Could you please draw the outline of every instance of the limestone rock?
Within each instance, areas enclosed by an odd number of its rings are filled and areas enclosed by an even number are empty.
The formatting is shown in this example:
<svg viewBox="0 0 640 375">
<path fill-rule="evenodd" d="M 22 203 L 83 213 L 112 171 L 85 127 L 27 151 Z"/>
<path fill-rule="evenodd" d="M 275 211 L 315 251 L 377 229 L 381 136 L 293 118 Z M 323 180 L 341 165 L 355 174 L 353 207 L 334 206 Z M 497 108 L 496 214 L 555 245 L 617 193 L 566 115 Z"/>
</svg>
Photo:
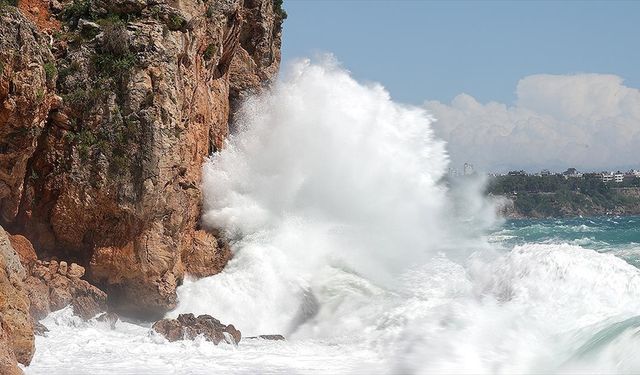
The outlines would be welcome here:
<svg viewBox="0 0 640 375">
<path fill-rule="evenodd" d="M 46 336 L 46 332 L 49 332 L 48 328 L 39 322 L 35 322 L 34 325 L 34 334 L 40 336 Z"/>
<path fill-rule="evenodd" d="M 25 178 L 31 175 L 32 171 L 27 171 L 27 163 L 36 150 L 37 140 L 44 128 L 52 99 L 56 76 L 54 59 L 48 47 L 46 37 L 14 7 L 0 7 L 0 215 L 1 221 L 10 222 L 16 217 L 22 196 Z"/>
<path fill-rule="evenodd" d="M 49 292 L 50 310 L 53 311 L 61 309 L 71 304 L 73 298 L 71 292 L 70 281 L 67 277 L 58 274 L 53 277 L 49 284 Z"/>
<path fill-rule="evenodd" d="M 19 235 L 8 235 L 9 239 L 14 250 L 18 253 L 21 262 L 23 266 L 28 267 L 32 264 L 37 260 L 37 256 L 33 247 L 30 241 L 23 236 Z"/>
<path fill-rule="evenodd" d="M 116 324 L 119 319 L 119 317 L 116 313 L 110 312 L 106 312 L 97 317 L 95 320 L 109 323 L 111 329 L 115 329 Z"/>
<path fill-rule="evenodd" d="M 241 332 L 232 325 L 225 325 L 209 315 L 201 315 L 196 317 L 192 314 L 180 314 L 177 319 L 163 319 L 156 322 L 152 328 L 157 332 L 163 335 L 170 342 L 179 340 L 190 339 L 190 341 L 201 334 L 206 340 L 211 341 L 216 345 L 223 341 L 232 344 L 236 344 L 240 342 L 241 338 Z"/>
<path fill-rule="evenodd" d="M 5 67 L 0 86 L 0 133 L 0 224 L 30 239 L 41 259 L 71 259 L 86 269 L 86 279 L 108 293 L 110 306 L 122 313 L 147 317 L 161 316 L 176 305 L 176 289 L 186 273 L 203 277 L 220 272 L 232 254 L 223 239 L 200 229 L 202 164 L 211 153 L 221 149 L 229 132 L 229 117 L 246 93 L 259 91 L 275 77 L 279 66 L 282 16 L 274 8 L 274 0 L 247 0 L 156 2 L 141 0 L 91 1 L 85 15 L 65 21 L 63 33 L 56 33 L 50 42 L 18 12 L 10 12 L 0 24 L 0 59 Z M 42 283 L 57 285 L 30 310 L 40 316 L 47 306 L 56 308 L 69 301 L 80 301 L 78 310 L 93 310 L 92 303 L 73 294 L 77 283 L 60 281 L 56 274 L 78 280 L 79 269 L 51 261 L 48 273 L 40 264 L 31 276 L 41 281 L 28 280 L 32 297 L 42 292 Z M 51 7 L 61 20 L 66 1 L 52 1 Z M 122 22 L 100 22 L 112 14 L 127 15 Z"/>
<path fill-rule="evenodd" d="M 8 344 L 6 347 L 8 354 L 0 352 L 0 366 L 4 362 L 8 361 L 10 367 L 11 358 L 15 358 L 19 362 L 26 365 L 30 363 L 35 348 L 34 343 L 33 325 L 29 310 L 29 300 L 23 287 L 23 283 L 26 273 L 21 263 L 18 255 L 12 247 L 6 232 L 0 226 L 0 319 L 2 323 L 2 329 L 0 333 Z"/>
<path fill-rule="evenodd" d="M 67 272 L 67 276 L 70 278 L 81 278 L 85 273 L 85 268 L 75 263 L 71 263 L 69 267 Z"/>
<path fill-rule="evenodd" d="M 18 366 L 14 352 L 13 352 L 11 340 L 9 332 L 10 328 L 8 326 L 3 320 L 0 314 L 0 374 L 7 375 L 19 375 L 23 374 L 23 373 Z"/>
<path fill-rule="evenodd" d="M 72 263 L 67 273 L 63 275 L 60 270 L 67 263 L 53 261 L 47 262 L 38 260 L 34 264 L 30 275 L 25 279 L 25 288 L 31 303 L 30 313 L 36 319 L 42 319 L 50 312 L 72 305 L 75 314 L 87 320 L 106 310 L 106 294 L 102 291 L 79 277 L 82 267 Z"/>
<path fill-rule="evenodd" d="M 28 276 L 24 283 L 26 292 L 30 302 L 30 307 L 29 312 L 33 319 L 37 321 L 44 318 L 51 311 L 50 306 L 49 287 L 44 280 L 38 277 Z"/>
<path fill-rule="evenodd" d="M 61 261 L 59 264 L 58 269 L 58 273 L 61 275 L 66 276 L 67 274 L 68 269 L 68 265 L 66 261 Z"/>
<path fill-rule="evenodd" d="M 182 259 L 185 267 L 185 272 L 193 276 L 200 277 L 206 277 L 218 273 L 226 264 L 231 259 L 232 254 L 228 244 L 221 239 L 217 238 L 212 234 L 202 230 L 198 230 L 193 233 L 192 246 L 186 247 L 182 255 Z"/>
</svg>

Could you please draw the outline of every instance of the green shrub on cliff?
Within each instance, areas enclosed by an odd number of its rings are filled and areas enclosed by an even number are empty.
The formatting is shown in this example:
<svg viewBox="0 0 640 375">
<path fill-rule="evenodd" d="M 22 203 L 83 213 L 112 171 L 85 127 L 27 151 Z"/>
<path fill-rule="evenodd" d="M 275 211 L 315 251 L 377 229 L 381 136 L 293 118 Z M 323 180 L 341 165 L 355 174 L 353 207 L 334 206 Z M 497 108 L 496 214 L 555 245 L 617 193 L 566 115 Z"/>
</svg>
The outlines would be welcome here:
<svg viewBox="0 0 640 375">
<path fill-rule="evenodd" d="M 209 44 L 205 50 L 203 54 L 204 59 L 207 61 L 211 60 L 217 51 L 216 45 L 214 44 Z"/>
<path fill-rule="evenodd" d="M 0 8 L 1 8 L 5 6 L 12 6 L 17 7 L 18 5 L 18 0 L 0 0 Z"/>
<path fill-rule="evenodd" d="M 94 62 L 96 67 L 101 74 L 108 76 L 113 76 L 119 79 L 126 75 L 136 63 L 136 57 L 134 53 L 129 53 L 122 55 L 116 55 L 109 53 L 95 55 Z"/>
<path fill-rule="evenodd" d="M 187 20 L 182 17 L 181 15 L 177 14 L 173 14 L 169 17 L 167 25 L 170 30 L 175 31 L 180 30 L 186 27 L 187 25 Z"/>
<path fill-rule="evenodd" d="M 282 20 L 286 19 L 288 16 L 286 12 L 283 7 L 283 0 L 274 0 L 274 7 L 276 14 L 280 16 Z"/>
<path fill-rule="evenodd" d="M 73 29 L 77 28 L 78 22 L 81 18 L 91 19 L 91 5 L 89 0 L 73 0 L 73 2 L 66 6 L 63 10 L 62 15 L 62 19 L 70 24 Z"/>
<path fill-rule="evenodd" d="M 54 82 L 53 81 L 57 73 L 56 65 L 52 62 L 47 62 L 49 63 L 45 63 L 43 67 L 45 72 L 45 76 L 48 83 Z"/>
</svg>

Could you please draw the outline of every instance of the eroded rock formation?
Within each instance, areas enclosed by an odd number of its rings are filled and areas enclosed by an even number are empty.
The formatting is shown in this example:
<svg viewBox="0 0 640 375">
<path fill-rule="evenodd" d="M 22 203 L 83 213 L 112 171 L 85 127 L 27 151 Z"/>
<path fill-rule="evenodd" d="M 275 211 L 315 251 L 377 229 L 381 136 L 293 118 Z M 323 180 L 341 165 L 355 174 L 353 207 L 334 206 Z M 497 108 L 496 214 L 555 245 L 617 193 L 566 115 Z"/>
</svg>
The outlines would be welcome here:
<svg viewBox="0 0 640 375">
<path fill-rule="evenodd" d="M 34 350 L 34 342 L 33 323 L 29 313 L 30 304 L 23 283 L 27 275 L 18 255 L 11 245 L 8 234 L 0 226 L 0 361 L 0 373 L 19 373 L 15 361 L 25 364 L 29 364 L 33 356 Z"/>
<path fill-rule="evenodd" d="M 82 279 L 85 268 L 74 263 L 52 261 L 44 262 L 37 259 L 31 243 L 24 237 L 17 235 L 10 235 L 0 226 L 0 345 L 0 374 L 20 373 L 15 363 L 29 364 L 34 352 L 34 333 L 43 332 L 47 328 L 36 322 L 50 312 L 71 305 L 77 315 L 85 319 L 89 319 L 106 309 L 106 294 Z"/>
<path fill-rule="evenodd" d="M 66 262 L 48 261 L 50 262 L 36 261 L 31 268 L 30 275 L 24 280 L 25 288 L 31 301 L 30 312 L 33 318 L 37 320 L 44 318 L 49 312 L 61 309 L 69 305 L 73 306 L 74 313 L 86 320 L 91 318 L 106 310 L 106 294 L 102 291 L 81 278 L 85 271 L 83 267 L 73 263 L 68 266 Z"/>
<path fill-rule="evenodd" d="M 2 6 L 0 10 L 0 217 L 3 222 L 12 222 L 16 217 L 23 194 L 24 181 L 37 177 L 27 173 L 27 164 L 35 152 L 38 138 L 45 127 L 47 118 L 51 107 L 55 101 L 54 93 L 56 76 L 54 58 L 50 51 L 47 38 L 14 7 Z"/>
<path fill-rule="evenodd" d="M 191 340 L 200 335 L 207 340 L 212 342 L 217 345 L 223 341 L 232 344 L 236 344 L 240 342 L 241 338 L 241 332 L 232 325 L 224 325 L 218 320 L 208 315 L 201 315 L 196 317 L 192 314 L 181 314 L 175 319 L 163 319 L 158 321 L 153 325 L 152 329 L 164 336 L 169 342 L 186 339 Z"/>
<path fill-rule="evenodd" d="M 108 293 L 110 304 L 121 312 L 149 317 L 160 315 L 176 305 L 176 289 L 187 272 L 202 277 L 220 272 L 232 254 L 223 239 L 199 226 L 202 195 L 200 188 L 202 163 L 210 153 L 221 148 L 229 130 L 229 117 L 245 94 L 261 89 L 273 79 L 279 67 L 282 12 L 271 0 L 150 1 L 112 0 L 51 0 L 46 15 L 53 14 L 58 20 L 48 20 L 40 30 L 10 5 L 0 10 L 0 61 L 3 67 L 0 84 L 0 223 L 12 233 L 31 240 L 40 259 L 56 258 L 85 266 L 87 279 Z M 28 281 L 29 293 L 46 295 L 44 285 L 66 291 L 77 301 L 77 293 L 90 293 L 96 299 L 98 294 L 76 278 L 52 270 L 52 263 L 36 262 L 33 267 L 39 274 Z M 70 299 L 67 294 L 53 296 L 49 289 L 49 301 L 33 308 L 40 314 Z"/>
</svg>

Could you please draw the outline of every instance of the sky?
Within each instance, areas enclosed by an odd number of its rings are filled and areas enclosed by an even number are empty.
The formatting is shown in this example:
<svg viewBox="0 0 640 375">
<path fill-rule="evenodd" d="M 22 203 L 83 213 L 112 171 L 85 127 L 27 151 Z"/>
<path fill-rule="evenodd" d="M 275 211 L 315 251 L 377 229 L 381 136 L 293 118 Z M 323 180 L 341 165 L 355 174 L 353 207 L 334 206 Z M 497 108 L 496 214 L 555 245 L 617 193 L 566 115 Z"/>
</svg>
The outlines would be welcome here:
<svg viewBox="0 0 640 375">
<path fill-rule="evenodd" d="M 587 169 L 640 168 L 640 92 L 640 1 L 611 2 L 545 1 L 532 2 L 516 1 L 415 1 L 285 0 L 284 7 L 289 16 L 284 25 L 283 44 L 283 61 L 330 52 L 359 80 L 381 82 L 394 100 L 427 108 L 438 120 L 434 126 L 436 134 L 448 141 L 452 164 L 470 162 L 487 171 L 502 171 L 519 167 L 531 170 L 546 168 L 558 170 L 571 166 Z"/>
</svg>

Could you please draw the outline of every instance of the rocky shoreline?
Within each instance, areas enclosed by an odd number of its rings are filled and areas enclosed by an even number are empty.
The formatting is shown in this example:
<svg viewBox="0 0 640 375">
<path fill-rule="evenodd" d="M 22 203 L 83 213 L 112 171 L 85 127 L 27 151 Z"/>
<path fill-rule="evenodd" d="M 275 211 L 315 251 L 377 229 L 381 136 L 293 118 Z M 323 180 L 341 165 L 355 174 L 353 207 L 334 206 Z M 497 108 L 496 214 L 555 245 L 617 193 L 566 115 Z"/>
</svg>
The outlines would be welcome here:
<svg viewBox="0 0 640 375">
<path fill-rule="evenodd" d="M 613 190 L 616 195 L 622 198 L 618 201 L 598 202 L 590 197 L 580 193 L 569 193 L 576 197 L 572 199 L 566 199 L 567 193 L 526 193 L 503 195 L 494 197 L 500 215 L 508 219 L 533 219 L 556 218 L 612 216 L 640 216 L 640 188 L 620 188 Z M 534 201 L 534 205 L 530 205 L 529 201 Z"/>
<path fill-rule="evenodd" d="M 187 274 L 202 278 L 220 272 L 232 256 L 224 236 L 214 229 L 200 226 L 202 195 L 200 189 L 202 164 L 211 153 L 222 148 L 229 131 L 229 123 L 244 96 L 263 89 L 274 79 L 279 69 L 282 23 L 286 15 L 277 0 L 236 0 L 171 2 L 144 0 L 20 0 L 0 5 L 0 226 L 0 373 L 19 374 L 18 362 L 28 366 L 34 352 L 34 328 L 47 313 L 72 304 L 75 313 L 87 320 L 106 310 L 105 320 L 117 322 L 117 314 L 154 321 L 176 306 L 176 288 Z M 189 338 L 203 326 L 219 332 L 214 319 L 195 317 L 198 329 L 187 328 Z M 225 334 L 236 335 L 228 325 Z M 211 338 L 220 339 L 219 333 L 210 333 Z"/>
</svg>

